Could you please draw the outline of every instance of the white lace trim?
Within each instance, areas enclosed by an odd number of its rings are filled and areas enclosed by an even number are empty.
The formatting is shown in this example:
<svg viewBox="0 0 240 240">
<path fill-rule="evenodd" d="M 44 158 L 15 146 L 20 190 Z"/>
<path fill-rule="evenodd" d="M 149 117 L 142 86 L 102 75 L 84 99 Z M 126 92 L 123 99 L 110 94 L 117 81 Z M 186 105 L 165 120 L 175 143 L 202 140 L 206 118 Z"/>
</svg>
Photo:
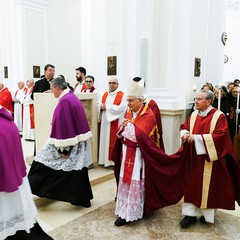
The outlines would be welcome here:
<svg viewBox="0 0 240 240">
<path fill-rule="evenodd" d="M 132 123 L 128 122 L 128 123 L 123 132 L 122 131 L 122 136 L 128 139 L 133 142 L 137 142 L 135 132 L 135 127 Z"/>
<path fill-rule="evenodd" d="M 22 185 L 16 191 L 8 193 L 9 192 L 0 192 L 0 239 L 4 239 L 8 236 L 15 234 L 19 230 L 24 230 L 30 233 L 30 227 L 31 229 L 36 221 L 35 218 L 37 215 L 37 210 L 33 200 L 27 176 L 23 178 Z"/>
<path fill-rule="evenodd" d="M 69 158 L 65 159 L 61 158 L 60 154 L 58 152 L 57 148 L 53 145 L 49 144 L 45 144 L 40 150 L 37 154 L 34 160 L 41 163 L 50 168 L 56 170 L 70 171 L 73 170 L 80 170 L 84 167 L 89 167 L 92 163 L 91 145 L 90 140 L 86 140 L 88 141 L 80 142 L 73 147 L 70 154 Z"/>
<path fill-rule="evenodd" d="M 144 205 L 145 187 L 145 183 L 144 179 L 139 180 L 141 181 L 132 180 L 131 184 L 130 185 L 123 182 L 122 178 L 120 178 L 118 190 L 115 214 L 124 219 L 128 222 L 129 221 L 134 221 L 142 218 L 143 217 Z"/>
</svg>

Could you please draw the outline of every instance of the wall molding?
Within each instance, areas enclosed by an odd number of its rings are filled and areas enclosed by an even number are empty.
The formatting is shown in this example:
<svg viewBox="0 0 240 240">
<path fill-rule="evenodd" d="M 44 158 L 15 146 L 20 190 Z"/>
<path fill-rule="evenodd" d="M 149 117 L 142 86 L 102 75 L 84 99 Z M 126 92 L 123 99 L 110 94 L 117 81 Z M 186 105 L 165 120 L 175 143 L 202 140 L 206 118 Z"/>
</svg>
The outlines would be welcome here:
<svg viewBox="0 0 240 240">
<path fill-rule="evenodd" d="M 47 7 L 48 7 L 49 0 L 16 0 L 16 5 L 21 5 L 25 7 L 26 8 L 28 8 L 40 11 L 45 11 L 43 12 L 47 11 Z"/>
</svg>

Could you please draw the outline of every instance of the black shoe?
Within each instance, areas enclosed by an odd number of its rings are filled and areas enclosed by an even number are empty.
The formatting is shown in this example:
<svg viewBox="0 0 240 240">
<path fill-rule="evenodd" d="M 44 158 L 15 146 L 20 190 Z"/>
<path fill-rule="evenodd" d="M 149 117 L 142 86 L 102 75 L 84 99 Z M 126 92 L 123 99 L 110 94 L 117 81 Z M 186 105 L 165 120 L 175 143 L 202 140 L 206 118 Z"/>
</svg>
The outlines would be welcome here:
<svg viewBox="0 0 240 240">
<path fill-rule="evenodd" d="M 206 224 L 207 223 L 204 216 L 201 216 L 199 221 L 202 223 Z"/>
<path fill-rule="evenodd" d="M 122 226 L 126 224 L 127 223 L 125 219 L 123 219 L 120 217 L 113 223 L 117 226 Z"/>
<path fill-rule="evenodd" d="M 191 225 L 195 224 L 197 222 L 197 218 L 196 217 L 186 216 L 180 221 L 181 228 L 187 228 Z"/>
<path fill-rule="evenodd" d="M 71 202 L 72 205 L 77 206 L 81 206 L 87 208 L 91 207 L 91 202 L 89 201 L 85 201 L 87 202 Z"/>
</svg>

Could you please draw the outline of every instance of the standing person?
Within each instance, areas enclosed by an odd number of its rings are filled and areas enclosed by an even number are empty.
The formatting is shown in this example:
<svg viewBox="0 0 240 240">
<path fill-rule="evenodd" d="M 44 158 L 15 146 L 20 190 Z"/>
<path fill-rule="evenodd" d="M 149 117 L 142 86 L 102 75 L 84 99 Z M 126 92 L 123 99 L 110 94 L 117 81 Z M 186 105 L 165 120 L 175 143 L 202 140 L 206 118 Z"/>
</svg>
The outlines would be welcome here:
<svg viewBox="0 0 240 240">
<path fill-rule="evenodd" d="M 235 135 L 235 133 L 234 131 L 236 123 L 235 125 L 233 114 L 231 114 L 232 110 L 231 102 L 228 96 L 228 93 L 226 89 L 224 92 L 224 88 L 219 86 L 216 86 L 214 90 L 214 95 L 215 97 L 213 101 L 212 106 L 218 109 L 219 97 L 219 91 L 220 93 L 220 111 L 222 111 L 226 116 L 228 123 L 229 132 L 231 137 L 232 143 Z"/>
<path fill-rule="evenodd" d="M 32 192 L 40 197 L 45 197 L 51 199 L 68 202 L 74 205 L 86 207 L 90 207 L 91 205 L 90 201 L 93 197 L 88 175 L 88 167 L 92 164 L 91 145 L 90 139 L 92 136 L 84 109 L 81 102 L 71 90 L 67 89 L 67 84 L 63 76 L 59 76 L 51 81 L 51 89 L 54 95 L 58 99 L 58 103 L 53 113 L 51 133 L 47 142 L 40 150 L 37 154 L 32 164 L 28 175 Z"/>
<path fill-rule="evenodd" d="M 14 106 L 14 121 L 20 133 L 22 133 L 23 125 L 23 100 L 25 96 L 26 89 L 25 87 L 25 83 L 23 81 L 19 81 L 17 84 L 18 86 L 18 90 L 16 90 L 16 91 L 13 98 Z"/>
<path fill-rule="evenodd" d="M 240 115 L 237 116 L 239 113 L 239 111 L 237 111 L 237 101 L 238 93 L 240 89 L 240 87 L 238 85 L 234 85 L 232 89 L 232 91 L 230 95 L 229 93 L 229 97 L 231 104 L 231 118 L 233 123 L 231 125 L 230 132 L 233 137 L 236 135 L 236 131 L 238 134 L 238 129 L 240 125 Z M 237 125 L 236 122 L 236 121 L 238 121 Z M 239 104 L 238 108 L 240 106 Z M 237 126 L 237 130 L 236 128 Z"/>
<path fill-rule="evenodd" d="M 165 150 L 164 147 L 163 138 L 162 134 L 163 135 L 162 125 L 161 116 L 160 110 L 157 104 L 153 99 L 149 98 L 146 97 L 144 100 L 144 104 L 149 107 L 150 107 L 154 114 L 157 122 L 159 138 L 158 136 L 158 144 L 163 151 Z M 137 77 L 133 78 L 133 81 L 138 82 L 143 78 L 140 77 Z M 145 86 L 145 81 L 144 83 L 144 88 Z"/>
<path fill-rule="evenodd" d="M 186 121 L 185 123 L 180 126 L 180 133 L 182 141 L 188 143 L 191 147 L 188 156 L 192 164 L 190 177 L 184 197 L 184 202 L 182 208 L 182 214 L 186 215 L 180 223 L 182 228 L 186 228 L 197 222 L 197 217 L 200 216 L 200 221 L 204 223 L 207 222 L 214 223 L 214 216 L 217 208 L 231 210 L 235 210 L 235 199 L 240 205 L 240 169 L 233 153 L 232 142 L 230 138 L 226 116 L 221 112 L 211 106 L 214 96 L 213 92 L 206 90 L 202 90 L 197 95 L 195 101 L 196 109 Z"/>
<path fill-rule="evenodd" d="M 232 92 L 233 86 L 234 88 L 234 83 L 232 82 L 230 82 L 227 86 L 228 93 L 231 94 Z"/>
<path fill-rule="evenodd" d="M 157 124 L 155 116 L 150 108 L 144 104 L 144 82 L 142 78 L 139 82 L 131 81 L 129 84 L 127 99 L 129 108 L 122 123 L 119 128 L 113 152 L 113 159 L 115 163 L 114 171 L 118 187 L 115 213 L 118 217 L 115 223 L 116 226 L 122 226 L 129 222 L 137 220 L 142 218 L 144 214 L 147 215 L 158 209 L 178 202 L 182 198 L 187 180 L 185 165 L 187 167 L 185 155 L 182 148 L 178 153 L 170 156 L 166 155 L 162 149 L 157 146 L 158 136 Z"/>
<path fill-rule="evenodd" d="M 114 164 L 111 158 L 112 151 L 115 140 L 118 127 L 122 121 L 127 107 L 126 97 L 124 93 L 118 89 L 119 85 L 118 80 L 115 76 L 109 79 L 108 84 L 109 88 L 107 92 L 104 93 L 100 99 L 99 106 L 101 127 L 100 128 L 100 134 L 99 157 L 99 164 L 105 166 L 105 167 L 109 166 L 113 166 Z"/>
<path fill-rule="evenodd" d="M 74 92 L 78 93 L 83 91 L 86 87 L 85 83 L 86 75 L 86 69 L 83 67 L 78 67 L 76 70 L 76 78 L 77 82 L 74 86 Z"/>
<path fill-rule="evenodd" d="M 85 84 L 86 88 L 82 89 L 81 92 L 88 93 L 94 93 L 92 92 L 96 93 L 96 90 L 94 86 L 94 82 L 95 80 L 93 76 L 89 75 L 87 77 L 86 75 Z"/>
<path fill-rule="evenodd" d="M 203 84 L 201 88 L 201 90 L 209 90 L 213 92 L 214 92 L 214 88 L 212 84 L 208 82 L 207 82 Z M 194 104 L 195 100 L 194 98 L 194 100 L 191 111 L 192 113 L 195 109 L 196 111 L 195 106 L 195 102 Z"/>
<path fill-rule="evenodd" d="M 55 73 L 55 67 L 51 64 L 47 64 L 44 68 L 44 77 L 37 81 L 34 86 L 31 96 L 31 97 L 34 101 L 34 93 L 39 93 L 48 92 L 50 89 L 50 82 L 53 78 Z"/>
<path fill-rule="evenodd" d="M 23 139 L 28 140 L 35 140 L 35 131 L 34 112 L 34 102 L 31 98 L 31 96 L 34 86 L 34 80 L 32 79 L 30 79 L 26 81 L 26 82 L 27 87 L 26 94 L 23 100 Z"/>
<path fill-rule="evenodd" d="M 12 115 L 4 108 L 0 107 L 0 172 L 1 170 L 0 179 L 0 221 L 1 225 L 0 230 L 0 239 L 12 240 L 17 239 L 22 239 L 47 240 L 52 238 L 47 235 L 36 222 L 35 218 L 37 215 L 37 210 L 33 200 L 32 195 L 27 177 L 26 166 L 24 161 L 20 137 L 16 126 L 13 121 Z"/>
<path fill-rule="evenodd" d="M 3 83 L 0 82 L 0 106 L 1 106 L 5 108 L 11 112 L 12 113 L 13 113 L 12 98 L 11 94 L 7 87 L 5 87 Z"/>
</svg>

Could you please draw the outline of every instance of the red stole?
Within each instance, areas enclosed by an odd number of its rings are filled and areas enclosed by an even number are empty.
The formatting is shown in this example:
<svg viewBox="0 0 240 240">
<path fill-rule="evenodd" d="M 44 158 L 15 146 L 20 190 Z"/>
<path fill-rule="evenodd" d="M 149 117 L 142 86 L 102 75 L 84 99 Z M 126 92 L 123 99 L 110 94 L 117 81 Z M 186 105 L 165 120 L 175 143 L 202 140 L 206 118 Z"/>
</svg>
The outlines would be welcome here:
<svg viewBox="0 0 240 240">
<path fill-rule="evenodd" d="M 17 89 L 14 96 L 16 99 L 16 96 L 18 92 L 18 91 Z"/>
<path fill-rule="evenodd" d="M 149 122 L 144 119 L 140 118 L 145 114 L 148 114 L 149 111 L 152 111 L 146 106 L 142 106 L 134 120 L 133 117 L 133 112 L 129 111 L 125 114 L 125 118 L 129 119 L 131 122 L 139 128 L 143 130 L 149 137 L 151 139 L 156 143 L 157 141 L 157 137 L 156 137 L 158 132 L 156 123 L 154 120 L 154 124 L 151 124 L 151 121 L 149 117 Z M 135 159 L 137 144 L 129 140 L 125 140 L 124 142 L 123 140 L 123 144 L 127 146 L 125 161 L 124 172 L 123 178 L 123 182 L 129 184 L 131 183 L 132 175 L 134 167 Z M 151 127 L 146 127 L 147 125 L 154 126 L 153 128 Z"/>
<path fill-rule="evenodd" d="M 30 128 L 33 129 L 35 128 L 34 113 L 34 104 L 30 104 L 29 106 L 30 116 Z M 33 90 L 34 86 L 33 85 L 30 89 L 29 93 L 27 87 L 24 91 L 26 96 L 28 93 L 28 95 L 32 95 L 31 94 Z"/>
<path fill-rule="evenodd" d="M 129 184 L 131 183 L 132 176 L 135 160 L 136 150 L 137 144 L 131 141 L 126 139 L 127 140 L 123 141 L 123 144 L 127 146 L 125 160 L 124 173 L 123 178 L 123 182 Z"/>
<path fill-rule="evenodd" d="M 116 137 L 116 134 L 118 130 L 118 119 L 117 119 L 113 121 L 112 120 L 110 127 L 110 133 L 109 148 L 108 159 L 111 160 L 112 151 L 113 149 Z M 118 92 L 117 92 L 114 100 L 113 105 L 120 105 L 122 100 L 123 94 L 125 94 L 121 91 L 120 91 Z M 105 92 L 103 96 L 102 97 L 102 103 L 105 104 L 108 96 L 108 92 Z"/>
<path fill-rule="evenodd" d="M 135 143 L 127 139 L 122 142 L 127 147 L 126 151 L 125 162 L 123 178 L 123 182 L 129 184 L 131 183 L 132 175 L 134 167 L 136 153 L 137 143 Z M 132 112 L 128 111 L 125 116 L 125 118 L 129 119 L 132 123 L 135 123 L 138 119 L 141 113 L 142 113 L 143 107 L 139 110 L 139 111 L 135 119 L 132 118 L 133 115 Z"/>
<path fill-rule="evenodd" d="M 30 104 L 29 106 L 30 110 L 29 108 L 30 112 L 30 117 L 31 129 L 34 129 L 35 128 L 34 113 L 34 104 Z M 33 90 L 34 86 L 32 86 L 30 91 L 29 94 L 31 94 Z"/>
<path fill-rule="evenodd" d="M 84 92 L 82 91 L 86 89 L 86 84 L 84 83 L 82 86 L 81 91 L 79 92 Z M 79 86 L 77 85 L 82 85 L 77 82 L 74 86 L 74 92 L 75 92 L 77 87 Z"/>
<path fill-rule="evenodd" d="M 81 92 L 87 92 L 87 89 L 85 83 L 82 88 Z M 95 88 L 93 85 L 90 89 L 90 93 L 94 92 Z M 85 89 L 84 87 L 85 85 Z M 83 88 L 84 88 L 84 89 L 83 90 Z"/>
</svg>

